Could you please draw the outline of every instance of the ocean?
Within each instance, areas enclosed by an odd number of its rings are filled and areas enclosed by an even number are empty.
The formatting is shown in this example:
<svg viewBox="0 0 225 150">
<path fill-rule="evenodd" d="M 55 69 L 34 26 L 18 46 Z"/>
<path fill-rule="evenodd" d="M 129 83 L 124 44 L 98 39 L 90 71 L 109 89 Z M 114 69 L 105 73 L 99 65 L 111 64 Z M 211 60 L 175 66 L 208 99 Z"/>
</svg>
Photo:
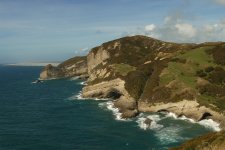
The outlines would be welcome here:
<svg viewBox="0 0 225 150">
<path fill-rule="evenodd" d="M 192 138 L 215 130 L 219 130 L 217 124 L 211 120 L 204 120 L 200 122 L 194 122 L 193 120 L 183 117 L 178 119 L 173 113 L 141 113 L 138 117 L 128 120 L 124 120 L 120 118 L 120 114 L 117 109 L 113 107 L 112 101 L 106 100 L 100 100 L 82 99 L 79 94 L 84 84 L 83 80 L 72 78 L 56 80 L 51 80 L 35 84 L 31 82 L 37 79 L 42 67 L 32 67 L 0 66 L 0 150 L 162 150 L 179 145 L 185 141 Z M 147 118 L 153 119 L 151 126 L 147 126 L 143 121 Z"/>
</svg>

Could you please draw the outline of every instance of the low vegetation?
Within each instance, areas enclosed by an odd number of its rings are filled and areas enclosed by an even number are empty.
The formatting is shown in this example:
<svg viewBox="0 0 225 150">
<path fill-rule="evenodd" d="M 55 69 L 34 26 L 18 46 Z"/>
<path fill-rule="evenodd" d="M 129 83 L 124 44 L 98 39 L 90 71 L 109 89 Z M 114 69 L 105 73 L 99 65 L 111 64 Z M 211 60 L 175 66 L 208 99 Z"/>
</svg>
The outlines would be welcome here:
<svg viewBox="0 0 225 150">
<path fill-rule="evenodd" d="M 223 150 L 225 146 L 225 131 L 220 131 L 222 132 L 215 132 L 204 135 L 188 141 L 183 144 L 180 146 L 176 148 L 172 148 L 169 150 L 204 150 Z"/>
<path fill-rule="evenodd" d="M 75 57 L 74 57 L 65 61 L 58 65 L 58 67 L 62 68 L 68 66 L 70 66 L 80 61 L 87 61 L 87 60 L 86 56 L 79 56 L 81 57 L 77 56 Z"/>
<path fill-rule="evenodd" d="M 137 68 L 130 65 L 121 63 L 122 64 L 113 64 L 112 67 L 115 72 L 118 73 L 123 76 L 126 76 L 129 72 L 137 70 L 135 69 Z"/>
<path fill-rule="evenodd" d="M 194 90 L 193 94 L 194 93 L 201 93 L 199 94 L 193 95 L 193 98 L 196 97 L 200 104 L 222 111 L 224 111 L 225 101 L 224 102 L 225 90 L 224 86 L 225 80 L 225 72 L 224 67 L 219 59 L 223 58 L 223 54 L 220 53 L 221 57 L 219 58 L 218 53 L 223 51 L 220 49 L 215 49 L 219 47 L 210 45 L 211 46 L 197 47 L 199 48 L 189 50 L 184 53 L 179 54 L 168 63 L 168 67 L 164 69 L 160 76 L 160 86 L 165 86 L 169 84 L 174 81 L 181 83 L 182 87 L 178 88 L 172 88 L 173 93 L 179 93 L 184 88 L 190 88 Z M 198 85 L 199 78 L 203 78 L 206 83 Z M 176 100 L 176 97 L 172 98 Z"/>
</svg>

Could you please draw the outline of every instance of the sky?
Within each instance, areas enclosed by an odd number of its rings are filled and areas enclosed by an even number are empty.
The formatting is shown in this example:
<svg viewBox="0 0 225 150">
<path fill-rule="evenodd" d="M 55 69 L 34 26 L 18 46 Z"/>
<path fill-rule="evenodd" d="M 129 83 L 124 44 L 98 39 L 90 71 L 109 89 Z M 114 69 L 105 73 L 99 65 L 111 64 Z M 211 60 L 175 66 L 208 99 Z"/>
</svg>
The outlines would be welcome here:
<svg viewBox="0 0 225 150">
<path fill-rule="evenodd" d="M 5 63 L 30 62 L 44 62 L 61 61 L 75 56 L 86 55 L 90 49 L 103 43 L 114 39 L 126 36 L 139 35 L 144 35 L 166 41 L 185 43 L 189 42 L 194 43 L 198 43 L 208 41 L 225 41 L 225 0 L 0 0 L 0 64 Z"/>
</svg>

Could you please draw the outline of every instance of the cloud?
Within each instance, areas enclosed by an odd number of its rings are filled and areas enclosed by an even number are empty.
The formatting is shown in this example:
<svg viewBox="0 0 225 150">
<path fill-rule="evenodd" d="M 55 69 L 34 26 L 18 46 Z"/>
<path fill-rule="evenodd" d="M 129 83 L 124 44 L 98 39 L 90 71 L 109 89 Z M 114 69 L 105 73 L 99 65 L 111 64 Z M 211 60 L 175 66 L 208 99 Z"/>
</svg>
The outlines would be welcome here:
<svg viewBox="0 0 225 150">
<path fill-rule="evenodd" d="M 178 33 L 191 38 L 192 36 L 193 38 L 196 34 L 196 29 L 192 26 L 194 25 L 183 23 L 185 24 L 176 24 L 175 26 L 178 31 Z"/>
<path fill-rule="evenodd" d="M 225 0 L 215 0 L 216 2 L 220 4 L 224 4 L 225 6 Z"/>
<path fill-rule="evenodd" d="M 150 32 L 154 30 L 156 27 L 154 24 L 149 24 L 151 25 L 146 25 L 145 28 L 146 31 L 150 31 Z"/>
<path fill-rule="evenodd" d="M 193 20 L 194 16 L 188 16 L 186 17 L 183 13 L 174 13 L 168 16 L 165 16 L 164 21 L 162 24 L 158 24 L 158 25 L 153 24 L 147 25 L 142 28 L 142 34 L 155 38 L 166 41 L 173 42 L 178 42 L 187 43 L 185 42 L 197 43 L 209 41 L 225 41 L 225 19 L 223 20 L 216 21 L 213 23 L 207 23 L 201 22 L 203 23 L 199 24 L 199 20 Z M 139 34 L 140 32 L 141 31 L 136 32 Z"/>
</svg>

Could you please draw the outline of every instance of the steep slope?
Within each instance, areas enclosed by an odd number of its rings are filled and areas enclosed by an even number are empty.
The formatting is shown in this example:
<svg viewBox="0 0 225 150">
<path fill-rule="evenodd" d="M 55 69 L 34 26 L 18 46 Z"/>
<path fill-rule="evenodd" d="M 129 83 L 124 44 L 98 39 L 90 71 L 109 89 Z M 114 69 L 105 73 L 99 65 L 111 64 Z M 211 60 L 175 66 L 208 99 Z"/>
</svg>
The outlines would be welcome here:
<svg viewBox="0 0 225 150">
<path fill-rule="evenodd" d="M 195 44 L 182 44 L 170 43 L 143 36 L 134 36 L 132 37 L 127 37 L 119 39 L 105 43 L 98 47 L 92 49 L 87 57 L 88 65 L 88 71 L 89 75 L 88 84 L 82 91 L 84 97 L 112 98 L 117 99 L 117 102 L 115 103 L 116 107 L 120 108 L 124 118 L 128 118 L 134 116 L 138 114 L 138 102 L 139 98 L 144 99 L 150 91 L 148 90 L 153 87 L 157 85 L 154 84 L 156 79 L 152 78 L 158 78 L 160 72 L 166 65 L 170 58 L 180 52 L 181 52 L 187 48 L 192 48 Z M 147 86 L 149 81 L 151 81 L 150 86 L 152 87 Z"/>
<path fill-rule="evenodd" d="M 61 64 L 56 68 L 49 66 L 43 71 L 41 77 L 45 79 L 51 78 L 66 77 L 84 75 L 88 75 L 87 85 L 82 89 L 82 96 L 90 98 L 110 98 L 115 100 L 115 106 L 118 107 L 124 118 L 134 117 L 140 112 L 151 112 L 166 111 L 173 112 L 180 116 L 184 115 L 198 121 L 207 118 L 213 119 L 219 122 L 222 128 L 225 128 L 225 120 L 224 116 L 225 104 L 225 43 L 221 42 L 196 44 L 179 44 L 166 42 L 143 36 L 133 36 L 118 39 L 105 43 L 100 46 L 93 48 L 86 57 L 76 57 Z"/>
<path fill-rule="evenodd" d="M 224 150 L 225 146 L 225 131 L 220 131 L 222 132 L 216 132 L 207 134 L 191 140 L 186 142 L 180 146 L 179 147 L 170 149 L 171 150 Z"/>
<path fill-rule="evenodd" d="M 60 64 L 56 67 L 55 67 L 50 64 L 45 67 L 40 74 L 40 79 L 44 80 L 58 78 L 70 77 L 77 76 L 81 76 L 79 77 L 84 78 L 88 77 L 87 70 L 87 60 L 85 56 L 83 57 L 75 57 L 65 61 Z"/>
</svg>

